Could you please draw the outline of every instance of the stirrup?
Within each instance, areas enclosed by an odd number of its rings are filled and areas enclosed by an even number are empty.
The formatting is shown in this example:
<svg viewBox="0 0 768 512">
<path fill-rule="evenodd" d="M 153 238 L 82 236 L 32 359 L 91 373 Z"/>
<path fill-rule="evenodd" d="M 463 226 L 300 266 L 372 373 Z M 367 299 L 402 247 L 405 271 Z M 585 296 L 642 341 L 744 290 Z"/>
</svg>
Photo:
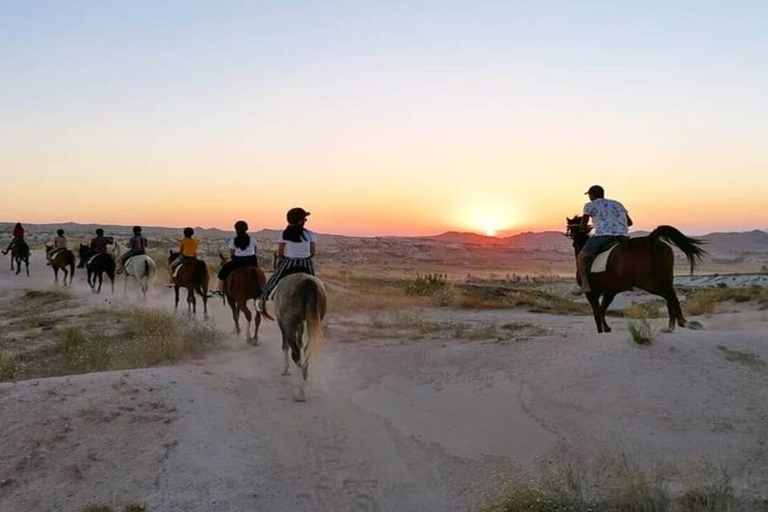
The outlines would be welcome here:
<svg viewBox="0 0 768 512">
<path fill-rule="evenodd" d="M 258 313 L 263 313 L 265 310 L 265 303 L 264 299 L 260 298 L 255 301 L 255 308 Z"/>
</svg>

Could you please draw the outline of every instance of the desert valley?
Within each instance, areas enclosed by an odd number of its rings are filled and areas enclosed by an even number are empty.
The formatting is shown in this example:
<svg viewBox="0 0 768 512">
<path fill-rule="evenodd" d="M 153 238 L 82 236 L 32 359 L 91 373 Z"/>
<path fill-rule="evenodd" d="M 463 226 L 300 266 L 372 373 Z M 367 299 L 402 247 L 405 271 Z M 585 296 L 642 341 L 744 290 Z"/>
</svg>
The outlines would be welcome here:
<svg viewBox="0 0 768 512">
<path fill-rule="evenodd" d="M 598 335 L 585 299 L 572 297 L 574 255 L 568 239 L 558 232 L 522 234 L 505 240 L 458 233 L 422 238 L 320 236 L 316 266 L 330 293 L 324 344 L 311 361 L 307 402 L 292 401 L 293 378 L 281 376 L 280 334 L 274 322 L 262 321 L 256 347 L 235 336 L 229 309 L 211 298 L 209 322 L 174 311 L 164 255 L 177 244 L 178 229 L 147 227 L 146 234 L 161 272 L 145 303 L 131 282 L 125 295 L 120 275 L 115 292 L 92 293 L 79 269 L 71 288 L 56 287 L 40 249 L 58 226 L 30 226 L 31 277 L 0 269 L 0 401 L 2 405 L 0 459 L 0 511 L 243 511 L 342 511 L 559 510 L 591 503 L 592 510 L 764 510 L 768 483 L 768 288 L 768 234 L 764 232 L 708 234 L 708 255 L 692 281 L 682 256 L 676 268 L 678 290 L 688 319 L 700 322 L 705 329 L 661 332 L 667 314 L 660 299 L 638 291 L 620 295 L 608 313 L 613 332 Z M 214 270 L 228 233 L 198 229 L 205 257 Z M 261 266 L 269 270 L 276 231 L 258 231 Z M 71 244 L 88 241 L 95 226 L 64 225 Z M 106 232 L 123 240 L 129 229 L 112 226 Z M 639 342 L 629 330 L 639 326 L 649 329 Z M 531 502 L 550 503 L 551 508 L 522 508 Z"/>
</svg>

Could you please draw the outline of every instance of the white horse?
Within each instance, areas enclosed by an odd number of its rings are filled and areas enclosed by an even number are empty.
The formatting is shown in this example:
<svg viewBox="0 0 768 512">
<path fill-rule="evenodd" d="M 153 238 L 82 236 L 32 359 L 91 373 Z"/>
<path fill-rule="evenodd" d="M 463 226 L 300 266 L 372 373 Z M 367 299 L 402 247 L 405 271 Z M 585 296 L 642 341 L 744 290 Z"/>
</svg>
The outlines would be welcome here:
<svg viewBox="0 0 768 512">
<path fill-rule="evenodd" d="M 124 287 L 124 293 L 127 293 L 129 277 L 133 277 L 141 290 L 143 299 L 146 300 L 147 296 L 147 291 L 152 288 L 157 274 L 157 266 L 154 260 L 147 255 L 138 255 L 130 258 L 124 263 L 123 272 L 125 274 Z M 116 258 L 120 257 L 122 250 L 119 244 L 115 244 L 116 252 Z"/>
<path fill-rule="evenodd" d="M 305 389 L 307 384 L 309 360 L 312 353 L 319 346 L 323 339 L 322 321 L 327 310 L 327 294 L 323 282 L 314 276 L 302 272 L 284 277 L 276 287 L 273 298 L 275 315 L 282 335 L 282 345 L 285 361 L 284 375 L 289 375 L 291 358 L 300 371 L 298 392 L 295 397 L 295 401 L 305 401 Z M 302 339 L 306 325 L 307 334 L 306 341 Z M 266 318 L 273 319 L 269 314 L 265 313 Z"/>
</svg>

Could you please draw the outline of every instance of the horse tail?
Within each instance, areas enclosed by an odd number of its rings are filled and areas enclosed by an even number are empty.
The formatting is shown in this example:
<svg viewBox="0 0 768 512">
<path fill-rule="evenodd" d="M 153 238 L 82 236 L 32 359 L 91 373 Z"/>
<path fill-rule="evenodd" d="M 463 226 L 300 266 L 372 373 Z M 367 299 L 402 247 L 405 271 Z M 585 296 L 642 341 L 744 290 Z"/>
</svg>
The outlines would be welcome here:
<svg viewBox="0 0 768 512">
<path fill-rule="evenodd" d="M 324 288 L 315 279 L 307 279 L 304 284 L 302 294 L 305 301 L 305 317 L 307 325 L 307 329 L 308 341 L 307 346 L 303 353 L 302 367 L 306 367 L 308 361 L 312 353 L 322 342 L 324 337 L 322 326 L 322 320 L 325 314 L 327 305 L 327 297 Z"/>
<path fill-rule="evenodd" d="M 152 288 L 155 280 L 157 269 L 155 262 L 151 258 L 147 256 L 145 260 L 145 268 L 146 286 L 148 290 Z"/>
<path fill-rule="evenodd" d="M 654 240 L 658 239 L 674 245 L 684 253 L 690 265 L 690 272 L 692 276 L 695 267 L 708 252 L 698 246 L 706 243 L 705 240 L 687 237 L 681 232 L 672 226 L 664 225 L 658 227 L 647 236 Z"/>
</svg>

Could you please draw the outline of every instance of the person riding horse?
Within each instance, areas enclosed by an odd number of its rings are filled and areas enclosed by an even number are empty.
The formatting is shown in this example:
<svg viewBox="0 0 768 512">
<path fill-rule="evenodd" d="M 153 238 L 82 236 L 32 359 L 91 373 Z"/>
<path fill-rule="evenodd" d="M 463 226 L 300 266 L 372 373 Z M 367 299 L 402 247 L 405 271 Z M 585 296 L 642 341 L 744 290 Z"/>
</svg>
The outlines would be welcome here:
<svg viewBox="0 0 768 512">
<path fill-rule="evenodd" d="M 223 264 L 217 275 L 219 280 L 217 289 L 213 293 L 224 297 L 224 284 L 231 273 L 237 269 L 242 267 L 251 266 L 258 267 L 257 250 L 257 239 L 248 234 L 248 224 L 244 221 L 240 220 L 235 223 L 234 227 L 236 234 L 234 238 L 229 240 L 228 247 L 230 251 L 231 259 Z"/>
<path fill-rule="evenodd" d="M 129 259 L 135 256 L 146 254 L 147 240 L 142 234 L 142 228 L 136 225 L 133 229 L 133 235 L 125 245 L 130 249 L 118 259 L 118 267 L 116 271 L 119 274 L 123 272 L 125 264 Z"/>
<path fill-rule="evenodd" d="M 113 238 L 104 236 L 104 230 L 101 228 L 97 228 L 95 232 L 97 236 L 92 239 L 90 243 L 90 249 L 94 251 L 97 254 L 105 254 L 107 251 L 109 245 L 114 243 Z"/>
<path fill-rule="evenodd" d="M 265 302 L 280 280 L 289 275 L 297 273 L 304 273 L 315 276 L 314 268 L 312 259 L 315 254 L 317 237 L 315 233 L 305 228 L 305 224 L 310 213 L 302 208 L 298 207 L 289 210 L 286 215 L 287 225 L 278 239 L 278 265 L 263 289 L 261 297 L 256 301 L 256 310 L 260 313 L 264 312 Z"/>
<path fill-rule="evenodd" d="M 592 185 L 586 193 L 591 201 L 584 205 L 581 226 L 584 230 L 588 231 L 588 224 L 591 218 L 594 226 L 594 235 L 589 238 L 577 257 L 577 280 L 580 287 L 572 292 L 576 295 L 590 293 L 591 289 L 588 279 L 588 267 L 590 260 L 609 245 L 618 240 L 624 240 L 628 238 L 628 228 L 634 224 L 626 209 L 620 202 L 605 198 L 604 188 L 599 185 Z"/>
<path fill-rule="evenodd" d="M 2 254 L 5 255 L 16 245 L 20 242 L 24 240 L 25 231 L 20 222 L 16 224 L 12 232 L 12 239 L 6 249 L 2 251 Z"/>
<path fill-rule="evenodd" d="M 173 286 L 173 275 L 176 268 L 186 261 L 196 259 L 199 246 L 199 240 L 193 238 L 194 230 L 190 227 L 188 227 L 183 230 L 183 237 L 179 242 L 179 252 L 175 259 L 169 263 L 171 284 L 168 286 Z"/>
<path fill-rule="evenodd" d="M 68 240 L 64 235 L 65 233 L 63 229 L 57 229 L 57 236 L 53 238 L 52 246 L 47 252 L 47 265 L 52 265 L 53 259 L 56 254 L 67 249 L 68 247 Z"/>
</svg>

